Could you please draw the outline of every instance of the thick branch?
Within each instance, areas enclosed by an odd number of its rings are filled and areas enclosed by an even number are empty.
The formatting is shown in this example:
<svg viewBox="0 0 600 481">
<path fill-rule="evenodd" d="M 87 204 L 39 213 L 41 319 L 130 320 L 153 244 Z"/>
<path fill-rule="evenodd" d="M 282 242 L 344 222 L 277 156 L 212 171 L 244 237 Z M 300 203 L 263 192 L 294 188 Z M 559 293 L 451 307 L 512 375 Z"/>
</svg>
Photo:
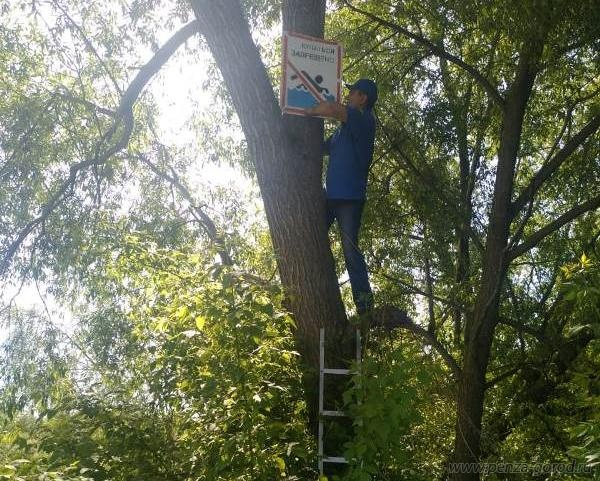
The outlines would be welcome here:
<svg viewBox="0 0 600 481">
<path fill-rule="evenodd" d="M 408 330 L 424 341 L 438 352 L 452 372 L 457 381 L 461 378 L 461 370 L 457 362 L 435 336 L 427 330 L 418 325 L 411 320 L 405 312 L 395 307 L 385 306 L 374 311 L 373 316 L 374 324 L 382 326 L 388 329 L 401 328 Z"/>
<path fill-rule="evenodd" d="M 102 137 L 96 146 L 93 156 L 71 166 L 69 170 L 69 177 L 63 181 L 58 189 L 42 207 L 39 215 L 22 228 L 17 237 L 9 246 L 5 252 L 0 267 L 0 275 L 5 273 L 12 259 L 23 242 L 35 228 L 47 220 L 75 183 L 78 173 L 87 168 L 94 165 L 99 165 L 105 162 L 128 145 L 133 129 L 134 120 L 133 115 L 133 105 L 137 100 L 142 90 L 155 73 L 162 67 L 180 45 L 198 31 L 198 23 L 194 21 L 182 28 L 158 50 L 150 61 L 142 67 L 123 95 L 116 113 L 115 121 L 111 127 Z M 119 137 L 115 137 L 121 128 Z M 108 149 L 103 150 L 108 143 Z"/>
<path fill-rule="evenodd" d="M 390 22 L 364 10 L 358 8 L 351 4 L 348 0 L 344 0 L 344 3 L 353 11 L 363 15 L 401 34 L 426 47 L 435 55 L 457 65 L 471 75 L 497 104 L 504 108 L 505 100 L 491 83 L 474 67 L 468 64 L 458 57 L 448 52 L 428 39 L 420 35 L 416 34 L 397 24 Z"/>
<path fill-rule="evenodd" d="M 583 142 L 597 131 L 600 126 L 600 115 L 597 115 L 589 122 L 558 151 L 555 156 L 546 163 L 541 168 L 534 176 L 527 187 L 524 189 L 513 203 L 511 208 L 513 215 L 519 212 L 527 203 L 532 201 L 536 193 L 540 188 L 559 168 L 562 164 Z"/>
<path fill-rule="evenodd" d="M 578 204 L 552 222 L 548 224 L 527 238 L 520 244 L 508 252 L 507 259 L 511 261 L 530 250 L 545 238 L 579 216 L 586 212 L 596 209 L 600 207 L 600 195 L 582 204 Z"/>
<path fill-rule="evenodd" d="M 199 32 L 199 25 L 198 21 L 193 21 L 183 27 L 170 38 L 140 70 L 124 93 L 119 106 L 118 112 L 122 112 L 126 109 L 131 109 L 138 98 L 142 90 L 150 80 L 162 67 L 182 44 Z"/>
</svg>

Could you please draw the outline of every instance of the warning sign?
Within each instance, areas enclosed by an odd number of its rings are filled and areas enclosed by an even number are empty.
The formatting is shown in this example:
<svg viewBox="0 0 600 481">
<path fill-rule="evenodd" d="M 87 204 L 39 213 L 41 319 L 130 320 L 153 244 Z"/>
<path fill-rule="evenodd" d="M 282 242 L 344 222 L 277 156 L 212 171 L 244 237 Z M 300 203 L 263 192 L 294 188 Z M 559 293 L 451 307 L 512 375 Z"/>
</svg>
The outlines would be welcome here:
<svg viewBox="0 0 600 481">
<path fill-rule="evenodd" d="M 283 36 L 282 48 L 283 52 L 283 70 L 281 90 L 281 105 L 283 113 L 303 115 L 303 109 L 313 106 L 322 101 L 340 101 L 341 81 L 341 65 L 342 49 L 340 44 L 296 33 L 286 32 Z"/>
</svg>

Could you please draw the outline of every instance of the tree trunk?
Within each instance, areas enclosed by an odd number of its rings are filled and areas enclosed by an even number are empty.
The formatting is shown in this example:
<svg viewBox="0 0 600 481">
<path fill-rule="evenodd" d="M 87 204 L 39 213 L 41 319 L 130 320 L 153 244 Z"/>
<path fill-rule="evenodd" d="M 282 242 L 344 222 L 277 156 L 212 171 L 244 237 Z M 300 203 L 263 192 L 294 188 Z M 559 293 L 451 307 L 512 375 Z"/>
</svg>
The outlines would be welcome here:
<svg viewBox="0 0 600 481">
<path fill-rule="evenodd" d="M 325 207 L 321 181 L 323 128 L 322 120 L 282 115 L 265 68 L 250 34 L 249 28 L 238 0 L 192 0 L 192 5 L 203 35 L 218 65 L 240 120 L 255 167 L 277 260 L 281 281 L 286 292 L 289 305 L 297 325 L 296 335 L 298 348 L 303 360 L 306 386 L 312 424 L 316 421 L 317 377 L 320 327 L 332 328 L 345 323 L 346 316 L 340 293 L 327 233 Z M 323 37 L 325 0 L 286 0 L 283 9 L 284 28 L 311 35 Z"/>
</svg>

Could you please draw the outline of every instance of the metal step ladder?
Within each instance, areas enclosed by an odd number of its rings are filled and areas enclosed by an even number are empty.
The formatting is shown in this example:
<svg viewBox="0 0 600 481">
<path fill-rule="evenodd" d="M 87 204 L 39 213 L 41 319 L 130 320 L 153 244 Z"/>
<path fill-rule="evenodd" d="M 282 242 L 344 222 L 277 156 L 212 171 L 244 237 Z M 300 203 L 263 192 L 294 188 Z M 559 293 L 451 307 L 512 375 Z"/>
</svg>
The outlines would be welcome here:
<svg viewBox="0 0 600 481">
<path fill-rule="evenodd" d="M 348 462 L 343 456 L 325 456 L 323 450 L 324 425 L 323 421 L 325 417 L 344 417 L 348 416 L 342 411 L 336 410 L 324 410 L 324 401 L 325 375 L 349 376 L 353 374 L 353 370 L 347 369 L 325 368 L 325 328 L 320 328 L 320 348 L 319 361 L 320 365 L 319 374 L 319 411 L 318 434 L 318 465 L 320 475 L 323 475 L 323 467 L 325 463 L 347 464 Z M 356 328 L 356 362 L 358 366 L 361 361 L 361 342 L 360 329 Z"/>
</svg>

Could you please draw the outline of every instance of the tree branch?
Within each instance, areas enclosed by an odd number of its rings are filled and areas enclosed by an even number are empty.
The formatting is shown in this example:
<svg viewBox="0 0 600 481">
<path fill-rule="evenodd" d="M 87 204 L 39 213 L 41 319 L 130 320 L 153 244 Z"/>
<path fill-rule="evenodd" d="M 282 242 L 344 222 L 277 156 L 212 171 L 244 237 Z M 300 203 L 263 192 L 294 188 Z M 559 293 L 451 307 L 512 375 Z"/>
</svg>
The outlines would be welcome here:
<svg viewBox="0 0 600 481">
<path fill-rule="evenodd" d="M 448 186 L 442 188 L 437 181 L 433 173 L 421 171 L 397 143 L 396 137 L 391 134 L 380 120 L 377 124 L 380 126 L 392 149 L 398 153 L 410 171 L 412 171 L 425 188 L 427 188 L 432 194 L 442 201 L 444 206 L 450 206 L 455 204 L 445 193 L 444 189 Z M 456 219 L 456 211 L 448 211 L 449 218 L 453 221 L 454 226 L 458 231 L 466 233 L 472 240 L 474 244 L 480 252 L 484 251 L 483 243 L 473 228 L 470 222 L 463 226 L 459 219 Z M 388 111 L 392 116 L 394 114 Z"/>
<path fill-rule="evenodd" d="M 430 334 L 435 335 L 436 326 L 435 311 L 434 296 L 433 285 L 433 281 L 431 273 L 431 267 L 429 255 L 429 251 L 425 255 L 424 261 L 426 285 L 426 291 L 428 294 L 427 298 L 428 302 L 428 307 L 429 321 L 427 330 Z"/>
<path fill-rule="evenodd" d="M 482 119 L 477 130 L 469 172 L 468 194 L 469 198 L 472 198 L 476 182 L 477 172 L 481 163 L 483 145 L 485 138 L 485 132 L 489 124 L 490 113 L 492 107 L 492 103 L 489 99 L 485 107 Z"/>
<path fill-rule="evenodd" d="M 374 324 L 383 327 L 387 329 L 402 328 L 411 332 L 424 341 L 438 352 L 452 372 L 457 382 L 461 377 L 462 373 L 458 363 L 434 335 L 425 329 L 415 323 L 409 318 L 406 312 L 395 307 L 389 306 L 384 306 L 374 311 L 373 316 Z"/>
<path fill-rule="evenodd" d="M 89 40 L 82 27 L 76 23 L 66 10 L 55 0 L 52 3 L 64 16 L 74 29 L 78 32 L 87 48 L 96 58 L 111 81 L 118 94 L 122 93 L 119 85 L 116 79 L 90 40 Z"/>
<path fill-rule="evenodd" d="M 196 204 L 194 199 L 186 186 L 182 182 L 175 170 L 171 168 L 171 175 L 164 172 L 146 156 L 142 154 L 138 154 L 138 158 L 149 167 L 152 172 L 160 178 L 170 183 L 190 205 L 190 210 L 195 219 L 200 223 L 209 238 L 217 247 L 219 255 L 223 264 L 229 266 L 234 264 L 226 249 L 224 248 L 225 244 L 218 233 L 214 221 Z"/>
<path fill-rule="evenodd" d="M 556 152 L 559 148 L 563 140 L 565 133 L 569 134 L 572 126 L 574 107 L 572 107 L 567 109 L 563 122 L 563 124 L 560 131 L 556 137 L 554 143 L 550 149 L 545 159 L 544 160 L 543 165 L 547 164 L 554 156 Z"/>
<path fill-rule="evenodd" d="M 517 366 L 513 368 L 512 368 L 490 380 L 490 381 L 486 382 L 485 387 L 486 390 L 490 388 L 504 380 L 510 377 L 519 372 L 522 368 L 522 366 Z"/>
<path fill-rule="evenodd" d="M 145 86 L 149 81 L 162 67 L 182 44 L 199 32 L 199 22 L 194 20 L 183 27 L 172 36 L 139 71 L 127 89 L 124 93 L 120 103 L 118 111 L 122 111 L 122 109 L 131 109 Z"/>
<path fill-rule="evenodd" d="M 543 331 L 530 327 L 524 325 L 524 324 L 505 318 L 500 318 L 499 323 L 513 328 L 519 332 L 523 332 L 532 336 L 540 342 L 543 343 L 547 343 L 548 341 Z"/>
<path fill-rule="evenodd" d="M 416 34 L 397 24 L 390 22 L 364 10 L 358 8 L 351 4 L 349 0 L 343 0 L 343 3 L 350 9 L 355 12 L 363 15 L 389 28 L 402 34 L 416 42 L 426 47 L 435 55 L 441 58 L 444 58 L 450 62 L 458 66 L 467 72 L 473 77 L 495 102 L 503 108 L 505 104 L 505 100 L 491 83 L 474 67 L 468 64 L 461 59 L 448 52 L 428 39 L 420 35 Z"/>
<path fill-rule="evenodd" d="M 389 275 L 384 273 L 378 273 L 388 280 L 398 283 L 405 287 L 408 291 L 421 296 L 435 300 L 446 305 L 458 308 L 464 311 L 465 310 L 464 306 L 460 305 L 460 304 L 445 298 L 429 293 L 402 280 Z"/>
<path fill-rule="evenodd" d="M 367 49 L 366 51 L 362 52 L 361 56 L 357 58 L 344 68 L 343 73 L 345 73 L 352 69 L 356 65 L 363 61 L 368 55 L 372 53 L 380 46 L 395 36 L 398 32 L 393 32 L 393 33 L 383 38 Z"/>
<path fill-rule="evenodd" d="M 99 165 L 105 162 L 128 145 L 134 127 L 133 107 L 144 87 L 152 77 L 167 61 L 181 44 L 198 32 L 198 21 L 193 21 L 182 28 L 159 49 L 148 63 L 141 68 L 123 95 L 116 113 L 114 122 L 98 142 L 93 156 L 71 166 L 68 177 L 41 208 L 40 214 L 21 229 L 15 240 L 8 247 L 4 253 L 0 266 L 0 276 L 6 272 L 12 259 L 24 241 L 34 229 L 47 220 L 52 213 L 73 187 L 76 181 L 78 173 L 87 168 L 94 165 Z"/>
<path fill-rule="evenodd" d="M 535 195 L 542 185 L 546 181 L 555 173 L 562 164 L 583 142 L 597 131 L 600 126 L 600 115 L 597 115 L 591 120 L 557 152 L 555 156 L 542 166 L 541 168 L 534 176 L 527 187 L 523 190 L 512 204 L 511 208 L 513 216 L 524 207 L 523 206 L 532 201 Z"/>
<path fill-rule="evenodd" d="M 582 204 L 576 205 L 552 222 L 543 227 L 527 238 L 520 244 L 507 252 L 507 260 L 511 261 L 533 248 L 546 237 L 559 229 L 563 226 L 576 218 L 586 212 L 596 209 L 600 206 L 600 195 Z"/>
<path fill-rule="evenodd" d="M 532 201 L 528 203 L 527 211 L 524 215 L 512 238 L 510 238 L 508 246 L 508 250 L 512 249 L 521 239 L 526 225 L 530 218 L 533 213 L 534 202 Z"/>
<path fill-rule="evenodd" d="M 110 117 L 116 117 L 116 111 L 98 105 L 92 102 L 74 95 L 67 89 L 63 86 L 64 91 L 52 92 L 56 95 L 66 100 L 70 101 L 74 103 L 78 103 L 87 107 L 93 111 L 103 114 Z"/>
</svg>

